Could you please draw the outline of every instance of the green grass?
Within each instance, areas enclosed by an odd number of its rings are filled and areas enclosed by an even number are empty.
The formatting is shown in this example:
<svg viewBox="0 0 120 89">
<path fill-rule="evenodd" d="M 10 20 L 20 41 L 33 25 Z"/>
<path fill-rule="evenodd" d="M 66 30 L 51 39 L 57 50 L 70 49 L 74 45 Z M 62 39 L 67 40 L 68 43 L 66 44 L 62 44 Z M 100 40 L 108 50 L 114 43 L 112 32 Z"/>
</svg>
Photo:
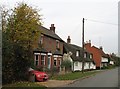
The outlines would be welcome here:
<svg viewBox="0 0 120 89">
<path fill-rule="evenodd" d="M 91 71 L 87 72 L 81 73 L 83 72 L 77 72 L 69 73 L 62 75 L 53 76 L 51 79 L 56 80 L 73 80 L 84 77 L 94 74 L 98 73 L 96 72 L 98 71 Z"/>
<path fill-rule="evenodd" d="M 32 89 L 45 89 L 46 87 L 38 84 L 34 82 L 16 82 L 18 83 L 9 84 L 2 86 L 2 89 L 9 89 L 7 88 L 14 89 L 27 89 L 25 88 Z"/>
</svg>

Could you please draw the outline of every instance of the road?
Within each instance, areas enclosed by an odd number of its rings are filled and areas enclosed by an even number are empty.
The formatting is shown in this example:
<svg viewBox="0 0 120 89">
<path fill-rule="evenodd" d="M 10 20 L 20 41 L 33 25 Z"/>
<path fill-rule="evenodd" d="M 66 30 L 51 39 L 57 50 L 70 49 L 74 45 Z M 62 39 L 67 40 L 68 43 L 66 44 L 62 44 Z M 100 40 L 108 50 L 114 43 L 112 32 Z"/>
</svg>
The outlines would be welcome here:
<svg viewBox="0 0 120 89">
<path fill-rule="evenodd" d="M 91 77 L 81 80 L 79 80 L 71 84 L 63 86 L 64 87 L 118 87 L 118 68 L 114 68 L 116 69 L 106 70 L 108 71 L 103 71 Z"/>
</svg>

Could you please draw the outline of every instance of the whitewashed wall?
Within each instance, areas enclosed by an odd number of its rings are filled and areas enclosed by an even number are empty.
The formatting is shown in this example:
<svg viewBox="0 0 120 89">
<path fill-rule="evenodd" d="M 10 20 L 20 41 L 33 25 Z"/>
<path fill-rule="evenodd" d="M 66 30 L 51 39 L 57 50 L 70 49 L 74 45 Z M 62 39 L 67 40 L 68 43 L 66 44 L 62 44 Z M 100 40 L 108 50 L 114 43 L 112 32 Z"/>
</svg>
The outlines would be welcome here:
<svg viewBox="0 0 120 89">
<path fill-rule="evenodd" d="M 96 65 L 92 62 L 90 62 L 90 69 L 96 69 Z"/>
<path fill-rule="evenodd" d="M 72 70 L 77 71 L 81 71 L 82 69 L 82 62 L 77 61 L 78 65 L 77 66 L 75 61 L 74 64 L 74 69 Z"/>
<path fill-rule="evenodd" d="M 110 61 L 110 64 L 113 65 L 114 65 L 114 61 Z"/>
<path fill-rule="evenodd" d="M 108 62 L 108 58 L 105 58 L 103 56 L 101 62 Z"/>
</svg>

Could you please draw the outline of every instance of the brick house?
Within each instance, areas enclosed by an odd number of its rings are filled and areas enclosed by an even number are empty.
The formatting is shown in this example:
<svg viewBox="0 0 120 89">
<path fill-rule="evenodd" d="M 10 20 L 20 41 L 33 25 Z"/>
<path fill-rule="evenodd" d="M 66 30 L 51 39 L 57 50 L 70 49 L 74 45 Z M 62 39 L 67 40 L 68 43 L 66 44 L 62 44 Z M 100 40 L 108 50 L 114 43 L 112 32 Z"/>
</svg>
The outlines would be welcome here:
<svg viewBox="0 0 120 89">
<path fill-rule="evenodd" d="M 55 33 L 55 29 L 54 24 L 51 24 L 51 25 L 50 29 L 44 28 L 46 27 L 40 26 L 40 28 L 41 34 L 39 38 L 35 43 L 34 52 L 34 65 L 38 67 L 38 68 L 42 68 L 45 67 L 49 69 L 53 69 L 51 68 L 56 67 L 60 72 L 60 66 L 63 56 L 62 58 L 63 54 L 63 40 Z"/>
<path fill-rule="evenodd" d="M 108 66 L 109 60 L 108 62 L 109 58 L 108 60 L 108 55 L 104 53 L 103 49 L 101 48 L 103 47 L 98 48 L 94 46 L 91 46 L 91 43 L 90 39 L 88 43 L 87 41 L 85 44 L 85 49 L 89 52 L 93 54 L 93 58 L 96 64 L 96 68 L 99 69 L 104 66 Z"/>
</svg>

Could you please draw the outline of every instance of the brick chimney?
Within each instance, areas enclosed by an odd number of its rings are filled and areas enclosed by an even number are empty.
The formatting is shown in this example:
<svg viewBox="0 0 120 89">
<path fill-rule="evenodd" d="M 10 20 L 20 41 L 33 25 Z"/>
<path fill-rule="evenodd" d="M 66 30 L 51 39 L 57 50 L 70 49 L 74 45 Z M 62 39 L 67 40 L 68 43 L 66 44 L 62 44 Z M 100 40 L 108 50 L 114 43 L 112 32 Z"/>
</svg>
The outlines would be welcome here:
<svg viewBox="0 0 120 89">
<path fill-rule="evenodd" d="M 85 47 L 91 47 L 91 40 L 90 40 L 85 43 Z"/>
<path fill-rule="evenodd" d="M 50 31 L 53 31 L 51 32 L 55 33 L 55 29 L 54 24 L 51 24 Z"/>
<path fill-rule="evenodd" d="M 70 36 L 68 36 L 67 41 L 68 44 L 72 43 L 71 42 Z"/>
</svg>

